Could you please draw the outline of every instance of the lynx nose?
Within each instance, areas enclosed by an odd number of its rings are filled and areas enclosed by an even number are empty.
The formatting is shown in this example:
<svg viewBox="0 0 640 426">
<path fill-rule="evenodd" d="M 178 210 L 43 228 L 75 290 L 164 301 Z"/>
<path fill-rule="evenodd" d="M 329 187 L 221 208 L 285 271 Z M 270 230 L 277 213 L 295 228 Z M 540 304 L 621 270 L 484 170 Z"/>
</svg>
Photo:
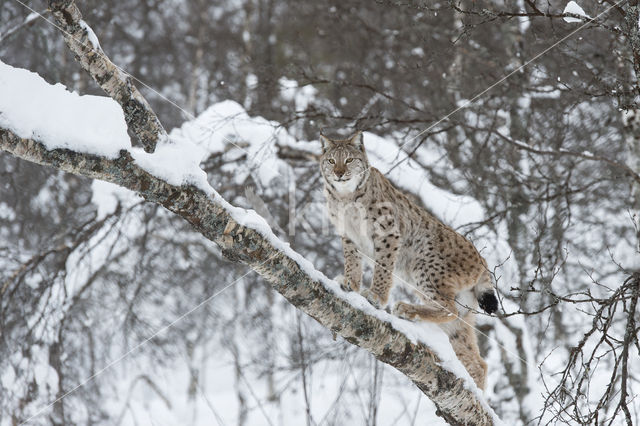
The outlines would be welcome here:
<svg viewBox="0 0 640 426">
<path fill-rule="evenodd" d="M 339 169 L 341 170 L 334 170 L 335 175 L 339 178 L 340 178 L 344 175 L 345 171 L 346 170 Z"/>
</svg>

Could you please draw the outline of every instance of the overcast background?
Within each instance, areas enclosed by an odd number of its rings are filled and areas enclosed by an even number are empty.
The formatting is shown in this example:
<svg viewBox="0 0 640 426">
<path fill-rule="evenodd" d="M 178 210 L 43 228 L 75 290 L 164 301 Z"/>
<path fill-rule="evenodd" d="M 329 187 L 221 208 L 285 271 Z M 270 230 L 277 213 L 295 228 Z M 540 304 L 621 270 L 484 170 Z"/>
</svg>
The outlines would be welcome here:
<svg viewBox="0 0 640 426">
<path fill-rule="evenodd" d="M 628 4 L 580 0 L 583 10 L 600 23 L 565 22 L 565 1 L 474 1 L 450 2 L 234 0 L 77 1 L 106 54 L 131 75 L 169 131 L 199 116 L 200 141 L 220 131 L 249 153 L 231 145 L 212 154 L 203 164 L 211 183 L 229 201 L 265 214 L 275 231 L 330 277 L 341 273 L 342 257 L 338 236 L 323 229 L 322 182 L 311 156 L 320 130 L 339 135 L 364 129 L 381 170 L 433 212 L 475 242 L 495 273 L 504 317 L 479 317 L 481 351 L 489 363 L 487 399 L 507 424 L 529 424 L 543 414 L 543 424 L 622 424 L 625 418 L 619 406 L 621 377 L 626 376 L 633 423 L 639 420 L 639 343 L 623 340 L 631 292 L 628 276 L 639 267 L 638 234 L 632 219 L 640 200 L 625 166 L 638 169 L 640 148 L 622 115 L 636 109 L 638 86 L 629 44 Z M 0 425 L 19 424 L 182 314 L 236 280 L 236 284 L 34 419 L 32 424 L 321 424 L 414 425 L 434 418 L 434 407 L 403 377 L 299 313 L 252 272 L 224 260 L 217 248 L 164 209 L 83 178 L 34 165 L 0 152 Z M 24 23 L 30 11 L 15 0 L 0 0 L 0 61 L 26 68 L 82 94 L 103 94 L 70 54 L 58 30 L 39 16 Z M 273 121 L 248 141 L 232 128 L 264 123 L 255 116 Z M 266 177 L 259 164 L 271 160 L 281 175 Z M 285 131 L 300 143 L 283 146 L 273 134 Z M 26 3 L 52 21 L 43 0 Z M 253 119 L 236 120 L 238 110 L 226 101 L 236 101 Z M 629 348 L 629 374 L 619 363 L 623 349 Z M 577 351 L 573 349 L 593 327 L 594 332 Z M 397 145 L 413 158 L 395 154 Z"/>
</svg>

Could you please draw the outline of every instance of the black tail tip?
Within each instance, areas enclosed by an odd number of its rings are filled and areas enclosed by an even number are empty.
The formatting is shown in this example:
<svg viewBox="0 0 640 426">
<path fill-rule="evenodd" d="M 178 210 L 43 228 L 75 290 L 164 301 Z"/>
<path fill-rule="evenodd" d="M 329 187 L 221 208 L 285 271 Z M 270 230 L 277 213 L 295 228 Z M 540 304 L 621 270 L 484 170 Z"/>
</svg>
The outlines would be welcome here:
<svg viewBox="0 0 640 426">
<path fill-rule="evenodd" d="M 492 314 L 496 312 L 498 308 L 498 301 L 493 291 L 491 290 L 481 294 L 478 298 L 479 305 L 486 313 Z"/>
</svg>

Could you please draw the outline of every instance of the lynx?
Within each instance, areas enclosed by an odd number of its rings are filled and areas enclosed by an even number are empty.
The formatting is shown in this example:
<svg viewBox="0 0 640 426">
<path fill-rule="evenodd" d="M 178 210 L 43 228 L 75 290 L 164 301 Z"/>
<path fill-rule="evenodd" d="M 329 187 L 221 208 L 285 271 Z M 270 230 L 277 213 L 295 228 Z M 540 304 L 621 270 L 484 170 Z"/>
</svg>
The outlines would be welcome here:
<svg viewBox="0 0 640 426">
<path fill-rule="evenodd" d="M 417 304 L 400 301 L 393 308 L 393 314 L 408 320 L 424 320 L 436 323 L 446 332 L 456 354 L 480 388 L 484 390 L 487 367 L 479 352 L 476 335 L 473 330 L 475 318 L 474 310 L 478 305 L 489 314 L 497 311 L 497 302 L 485 261 L 470 241 L 440 221 L 399 190 L 377 169 L 370 167 L 364 146 L 361 132 L 342 140 L 320 136 L 323 147 L 320 163 L 330 220 L 342 238 L 344 261 L 344 277 L 342 285 L 345 290 L 360 291 L 363 275 L 362 258 L 373 262 L 373 278 L 370 287 L 361 292 L 375 307 L 385 308 L 395 278 L 407 286 L 421 302 Z"/>
</svg>

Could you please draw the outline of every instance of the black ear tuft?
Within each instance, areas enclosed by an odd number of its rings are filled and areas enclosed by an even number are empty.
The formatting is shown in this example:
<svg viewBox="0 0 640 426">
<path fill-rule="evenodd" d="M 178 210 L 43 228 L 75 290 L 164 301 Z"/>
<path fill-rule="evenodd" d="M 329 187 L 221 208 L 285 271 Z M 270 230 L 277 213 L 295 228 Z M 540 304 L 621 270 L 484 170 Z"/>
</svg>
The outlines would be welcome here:
<svg viewBox="0 0 640 426">
<path fill-rule="evenodd" d="M 319 139 L 321 143 L 322 151 L 323 154 L 328 150 L 331 144 L 331 140 L 329 139 L 321 133 Z"/>
<path fill-rule="evenodd" d="M 364 151 L 363 135 L 362 131 L 358 131 L 348 139 L 350 144 L 351 143 L 357 148 L 362 151 Z"/>
<path fill-rule="evenodd" d="M 492 289 L 483 293 L 478 297 L 478 301 L 481 308 L 487 313 L 492 314 L 496 312 L 498 308 L 498 301 Z"/>
</svg>

